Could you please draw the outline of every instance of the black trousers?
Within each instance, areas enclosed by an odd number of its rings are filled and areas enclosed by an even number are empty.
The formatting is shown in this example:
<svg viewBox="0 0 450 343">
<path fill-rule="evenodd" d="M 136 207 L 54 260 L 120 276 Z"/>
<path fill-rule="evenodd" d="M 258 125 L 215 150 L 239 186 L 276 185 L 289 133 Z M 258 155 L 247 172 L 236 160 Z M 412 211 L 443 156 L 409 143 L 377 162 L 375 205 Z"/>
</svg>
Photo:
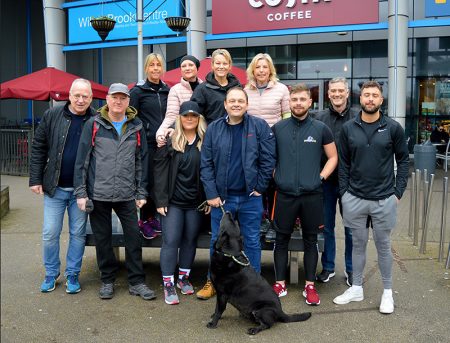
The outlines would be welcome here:
<svg viewBox="0 0 450 343">
<path fill-rule="evenodd" d="M 323 197 L 322 193 L 306 194 L 296 197 L 277 192 L 275 199 L 274 216 L 274 227 L 276 231 L 276 238 L 274 248 L 274 261 L 276 281 L 286 280 L 288 259 L 288 247 L 296 218 L 300 218 L 301 225 L 304 244 L 304 260 L 305 280 L 314 282 L 318 258 L 318 243 L 317 236 L 320 229 L 323 229 Z"/>
<path fill-rule="evenodd" d="M 90 221 L 96 244 L 96 251 L 98 267 L 101 273 L 101 280 L 105 283 L 113 283 L 117 272 L 119 268 L 119 264 L 113 252 L 112 241 L 112 210 L 114 210 L 120 220 L 123 228 L 125 247 L 126 266 L 128 271 L 128 281 L 131 286 L 145 282 L 145 277 L 142 260 L 142 238 L 139 232 L 136 205 L 134 200 L 121 202 L 106 202 L 93 200 L 94 210 L 90 215 Z"/>
</svg>

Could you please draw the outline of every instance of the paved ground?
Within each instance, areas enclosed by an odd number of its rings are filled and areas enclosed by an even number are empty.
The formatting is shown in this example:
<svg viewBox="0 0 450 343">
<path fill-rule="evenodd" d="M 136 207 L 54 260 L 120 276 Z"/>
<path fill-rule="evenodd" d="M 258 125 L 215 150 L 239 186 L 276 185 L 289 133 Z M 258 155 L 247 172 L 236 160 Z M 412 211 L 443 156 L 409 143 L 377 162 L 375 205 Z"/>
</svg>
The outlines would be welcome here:
<svg viewBox="0 0 450 343">
<path fill-rule="evenodd" d="M 279 324 L 253 337 L 245 333 L 252 323 L 239 317 L 237 311 L 229 305 L 217 329 L 211 330 L 204 327 L 215 308 L 215 300 L 200 301 L 191 296 L 181 296 L 180 306 L 169 306 L 163 303 L 158 261 L 159 249 L 144 249 L 144 260 L 148 283 L 157 291 L 158 299 L 148 302 L 128 295 L 124 268 L 118 278 L 115 298 L 109 301 L 101 301 L 97 295 L 100 283 L 94 248 L 86 248 L 81 276 L 82 292 L 76 295 L 66 295 L 62 280 L 54 292 L 45 295 L 38 291 L 44 274 L 41 258 L 42 199 L 28 191 L 28 178 L 2 176 L 1 185 L 10 185 L 11 211 L 1 222 L 1 342 L 136 342 L 310 342 L 314 341 L 331 342 L 450 342 L 450 274 L 437 259 L 442 191 L 442 171 L 438 171 L 431 214 L 429 238 L 426 255 L 420 254 L 408 236 L 409 210 L 409 189 L 399 206 L 399 224 L 393 236 L 395 257 L 394 270 L 395 314 L 383 316 L 377 311 L 382 290 L 374 245 L 370 243 L 365 275 L 365 301 L 339 306 L 333 304 L 332 299 L 346 289 L 343 273 L 343 244 L 341 224 L 338 229 L 338 250 L 337 275 L 330 283 L 317 285 L 322 303 L 317 308 L 305 305 L 298 286 L 288 286 L 289 295 L 281 299 L 286 313 L 310 311 L 314 314 L 309 321 L 301 323 Z M 207 251 L 198 251 L 192 275 L 194 285 L 198 288 L 203 284 L 207 266 Z M 271 253 L 266 251 L 263 256 L 263 275 L 273 283 L 273 265 Z M 66 250 L 68 236 L 66 227 L 62 239 L 62 256 Z M 450 218 L 447 218 L 447 243 L 450 236 Z M 301 282 L 303 273 L 301 266 L 299 275 Z"/>
</svg>

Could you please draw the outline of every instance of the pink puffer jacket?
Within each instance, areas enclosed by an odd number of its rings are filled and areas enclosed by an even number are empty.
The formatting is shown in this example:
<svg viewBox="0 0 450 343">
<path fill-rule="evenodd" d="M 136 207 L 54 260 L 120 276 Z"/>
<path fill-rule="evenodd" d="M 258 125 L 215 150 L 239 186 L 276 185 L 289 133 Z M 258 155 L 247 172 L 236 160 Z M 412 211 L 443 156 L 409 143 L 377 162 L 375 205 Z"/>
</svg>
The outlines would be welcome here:
<svg viewBox="0 0 450 343">
<path fill-rule="evenodd" d="M 190 100 L 193 93 L 189 82 L 181 78 L 181 82 L 171 87 L 169 94 L 168 93 L 167 108 L 165 118 L 156 133 L 156 138 L 160 135 L 164 135 L 164 133 L 167 128 L 171 127 L 174 123 L 179 112 L 180 107 L 183 102 Z M 204 82 L 200 79 L 198 79 L 199 83 Z"/>
<path fill-rule="evenodd" d="M 270 81 L 266 89 L 265 88 L 261 95 L 254 82 L 246 85 L 245 88 L 249 98 L 248 113 L 263 119 L 271 126 L 273 125 L 282 119 L 282 115 L 286 113 L 290 113 L 289 100 L 289 91 L 287 87 L 280 82 L 276 82 Z"/>
</svg>

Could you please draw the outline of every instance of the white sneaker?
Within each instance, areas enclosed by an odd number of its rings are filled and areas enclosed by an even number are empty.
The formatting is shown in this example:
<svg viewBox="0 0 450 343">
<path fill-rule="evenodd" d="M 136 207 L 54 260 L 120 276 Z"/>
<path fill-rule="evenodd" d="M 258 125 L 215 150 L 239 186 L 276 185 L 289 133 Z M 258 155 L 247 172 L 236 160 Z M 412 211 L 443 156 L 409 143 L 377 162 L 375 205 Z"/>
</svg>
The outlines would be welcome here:
<svg viewBox="0 0 450 343">
<path fill-rule="evenodd" d="M 332 300 L 334 303 L 340 305 L 347 304 L 350 302 L 356 302 L 364 300 L 363 289 L 362 287 L 358 287 L 352 286 L 347 289 L 342 295 L 338 296 Z"/>
<path fill-rule="evenodd" d="M 379 309 L 380 313 L 386 314 L 390 314 L 394 312 L 394 302 L 392 294 L 392 290 L 384 290 L 381 300 L 381 303 Z"/>
</svg>

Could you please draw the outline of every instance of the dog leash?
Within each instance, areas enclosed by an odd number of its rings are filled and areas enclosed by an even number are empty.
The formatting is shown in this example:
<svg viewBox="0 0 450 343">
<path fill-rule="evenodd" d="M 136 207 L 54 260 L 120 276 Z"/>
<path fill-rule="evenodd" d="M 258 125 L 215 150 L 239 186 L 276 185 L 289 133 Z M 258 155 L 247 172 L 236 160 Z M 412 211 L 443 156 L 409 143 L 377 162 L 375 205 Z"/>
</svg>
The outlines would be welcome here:
<svg viewBox="0 0 450 343">
<path fill-rule="evenodd" d="M 200 204 L 197 208 L 197 211 L 201 212 L 205 211 L 205 209 L 208 205 L 209 207 L 207 200 L 206 200 Z M 225 204 L 225 200 L 220 206 L 220 210 L 221 209 L 223 214 L 225 214 L 226 211 L 224 209 L 223 204 Z"/>
</svg>

